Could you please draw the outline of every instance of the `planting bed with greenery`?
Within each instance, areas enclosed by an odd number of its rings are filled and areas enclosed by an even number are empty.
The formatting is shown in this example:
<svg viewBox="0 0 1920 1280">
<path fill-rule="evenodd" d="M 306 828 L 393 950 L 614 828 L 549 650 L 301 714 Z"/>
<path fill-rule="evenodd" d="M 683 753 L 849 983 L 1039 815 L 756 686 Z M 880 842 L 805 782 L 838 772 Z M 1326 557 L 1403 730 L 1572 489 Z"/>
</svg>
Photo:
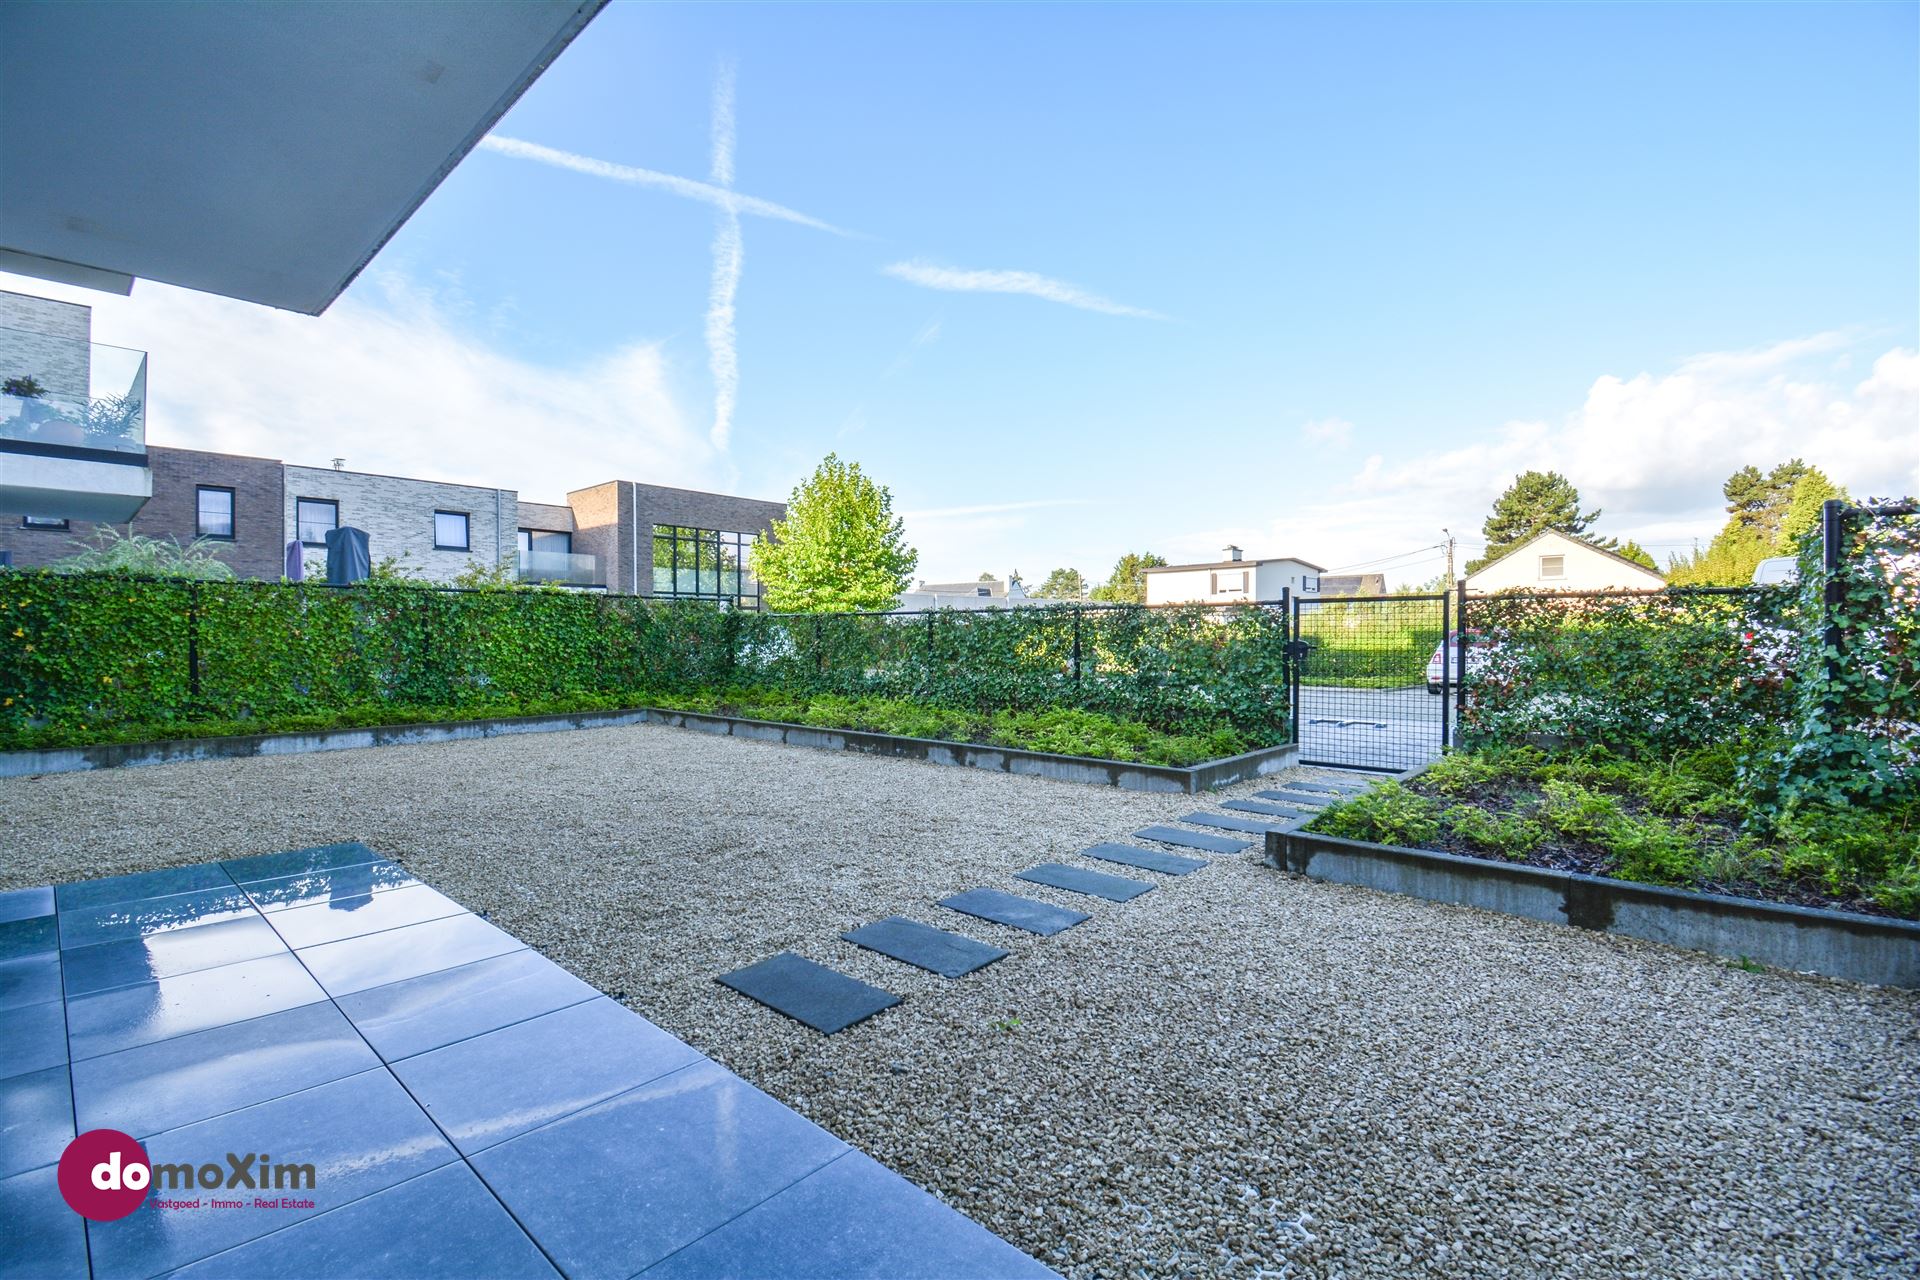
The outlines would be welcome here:
<svg viewBox="0 0 1920 1280">
<path fill-rule="evenodd" d="M 1359 797 L 1330 806 L 1308 829 L 1320 834 L 1496 859 L 1729 895 L 1878 914 L 1920 918 L 1920 800 L 1910 797 L 1873 808 L 1802 803 L 1781 812 L 1762 805 L 1739 783 L 1739 769 L 1754 745 L 1735 742 L 1650 761 L 1633 761 L 1598 748 L 1556 758 L 1530 747 L 1451 753 L 1408 783 L 1382 783 Z"/>
</svg>

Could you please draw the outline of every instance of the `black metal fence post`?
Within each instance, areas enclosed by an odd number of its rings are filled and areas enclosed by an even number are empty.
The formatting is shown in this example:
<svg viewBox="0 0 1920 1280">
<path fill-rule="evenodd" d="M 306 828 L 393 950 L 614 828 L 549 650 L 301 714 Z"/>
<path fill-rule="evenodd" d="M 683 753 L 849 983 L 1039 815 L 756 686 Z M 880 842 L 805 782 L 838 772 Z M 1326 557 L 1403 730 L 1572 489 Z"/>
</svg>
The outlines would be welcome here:
<svg viewBox="0 0 1920 1280">
<path fill-rule="evenodd" d="M 1463 716 L 1466 709 L 1468 627 L 1468 597 L 1464 579 L 1456 585 L 1456 603 L 1454 624 L 1456 635 L 1454 658 L 1454 694 L 1456 718 Z"/>
<path fill-rule="evenodd" d="M 1451 746 L 1451 732 L 1453 691 L 1452 686 L 1452 664 L 1447 661 L 1446 642 L 1452 630 L 1451 596 L 1443 591 L 1440 597 L 1442 608 L 1441 668 L 1441 683 L 1439 708 L 1440 718 L 1440 740 L 1443 753 Z"/>
</svg>

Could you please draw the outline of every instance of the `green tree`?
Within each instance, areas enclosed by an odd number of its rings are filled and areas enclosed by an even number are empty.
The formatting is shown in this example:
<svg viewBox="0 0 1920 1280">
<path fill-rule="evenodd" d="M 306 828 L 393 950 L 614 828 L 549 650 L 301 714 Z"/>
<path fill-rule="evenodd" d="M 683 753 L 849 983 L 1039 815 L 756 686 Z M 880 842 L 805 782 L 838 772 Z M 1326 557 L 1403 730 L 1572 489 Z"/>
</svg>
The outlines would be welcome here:
<svg viewBox="0 0 1920 1280">
<path fill-rule="evenodd" d="M 1076 568 L 1055 568 L 1039 587 L 1037 595 L 1047 599 L 1082 600 L 1088 597 L 1089 585 L 1085 577 Z"/>
<path fill-rule="evenodd" d="M 1666 576 L 1670 585 L 1692 586 L 1732 586 L 1750 584 L 1759 562 L 1772 554 L 1772 542 L 1759 528 L 1735 518 L 1730 520 L 1704 551 L 1697 549 L 1688 557 L 1673 556 Z"/>
<path fill-rule="evenodd" d="M 1617 548 L 1617 553 L 1624 558 L 1642 565 L 1647 568 L 1658 571 L 1658 565 L 1654 557 L 1643 548 L 1636 541 L 1629 539 L 1626 543 Z"/>
<path fill-rule="evenodd" d="M 1488 542 L 1485 554 L 1467 564 L 1469 574 L 1498 559 L 1543 530 L 1552 529 L 1579 538 L 1600 517 L 1600 510 L 1583 513 L 1577 488 L 1558 472 L 1527 471 L 1519 474 L 1497 500 L 1482 530 Z M 1612 551 L 1616 545 L 1611 540 L 1585 538 L 1588 542 Z"/>
<path fill-rule="evenodd" d="M 1111 575 L 1106 583 L 1093 589 L 1091 595 L 1094 600 L 1111 603 L 1144 603 L 1144 573 L 1147 569 L 1167 565 L 1166 559 L 1152 553 L 1134 553 L 1128 552 L 1119 558 Z"/>
<path fill-rule="evenodd" d="M 1726 498 L 1729 524 L 1757 530 L 1770 540 L 1777 536 L 1797 484 L 1808 474 L 1818 474 L 1818 470 L 1795 457 L 1764 473 L 1750 464 L 1735 471 L 1723 485 L 1723 494 Z"/>
<path fill-rule="evenodd" d="M 867 478 L 857 463 L 846 463 L 829 453 L 810 478 L 792 492 L 786 518 L 772 522 L 771 536 L 756 547 L 753 568 L 761 582 L 769 609 L 792 612 L 837 612 L 892 609 L 908 586 L 919 555 L 905 542 L 903 521 L 893 514 L 890 491 Z"/>
<path fill-rule="evenodd" d="M 1795 481 L 1780 521 L 1774 544 L 1775 554 L 1794 554 L 1803 538 L 1818 532 L 1823 504 L 1830 499 L 1850 500 L 1846 490 L 1835 484 L 1817 467 L 1810 467 Z"/>
<path fill-rule="evenodd" d="M 992 583 L 997 581 L 995 575 L 990 572 L 984 571 L 978 577 L 976 581 L 980 583 Z"/>
</svg>

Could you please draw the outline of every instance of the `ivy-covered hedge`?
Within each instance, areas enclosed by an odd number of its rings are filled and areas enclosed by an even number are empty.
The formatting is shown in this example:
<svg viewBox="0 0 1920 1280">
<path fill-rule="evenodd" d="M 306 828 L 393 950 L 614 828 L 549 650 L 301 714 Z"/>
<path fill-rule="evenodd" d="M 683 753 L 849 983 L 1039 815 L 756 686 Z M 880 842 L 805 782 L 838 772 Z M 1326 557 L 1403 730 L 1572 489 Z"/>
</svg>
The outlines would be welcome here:
<svg viewBox="0 0 1920 1280">
<path fill-rule="evenodd" d="M 685 692 L 746 685 L 789 693 L 915 699 L 975 712 L 1075 707 L 1181 735 L 1228 728 L 1263 746 L 1287 736 L 1286 620 L 1257 606 L 1164 609 L 1075 607 L 904 615 L 765 616 L 703 604 L 551 590 L 458 591 L 398 582 L 370 582 L 348 589 L 282 583 L 174 581 L 0 571 L 0 740 L 118 736 L 116 726 L 230 724 L 352 712 L 355 719 L 422 708 L 533 706 L 636 691 Z"/>
</svg>

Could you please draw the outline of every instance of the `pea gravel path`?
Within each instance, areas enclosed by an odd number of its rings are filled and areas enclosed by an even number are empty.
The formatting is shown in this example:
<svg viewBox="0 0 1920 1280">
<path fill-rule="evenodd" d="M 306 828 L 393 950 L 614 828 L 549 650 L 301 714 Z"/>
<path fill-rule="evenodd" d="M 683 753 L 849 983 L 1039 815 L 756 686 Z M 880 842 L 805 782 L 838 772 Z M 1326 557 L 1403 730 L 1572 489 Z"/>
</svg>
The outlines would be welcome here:
<svg viewBox="0 0 1920 1280">
<path fill-rule="evenodd" d="M 1735 967 L 1655 946 L 1283 876 L 1240 854 L 1182 878 L 1144 873 L 1160 890 L 1120 905 L 1011 879 L 1040 860 L 1091 866 L 1074 851 L 1195 809 L 1195 801 L 642 727 L 0 781 L 0 890 L 344 839 L 361 839 L 1069 1276 L 1913 1275 L 1920 1267 L 1920 998 Z M 714 976 L 787 948 L 900 994 L 905 1003 L 829 1040 L 716 985 Z M 839 941 L 838 933 L 898 913 L 1012 949 L 1010 958 L 953 983 Z M 935 899 L 983 884 L 1093 912 L 1092 921 L 1047 939 L 940 911 Z"/>
</svg>

